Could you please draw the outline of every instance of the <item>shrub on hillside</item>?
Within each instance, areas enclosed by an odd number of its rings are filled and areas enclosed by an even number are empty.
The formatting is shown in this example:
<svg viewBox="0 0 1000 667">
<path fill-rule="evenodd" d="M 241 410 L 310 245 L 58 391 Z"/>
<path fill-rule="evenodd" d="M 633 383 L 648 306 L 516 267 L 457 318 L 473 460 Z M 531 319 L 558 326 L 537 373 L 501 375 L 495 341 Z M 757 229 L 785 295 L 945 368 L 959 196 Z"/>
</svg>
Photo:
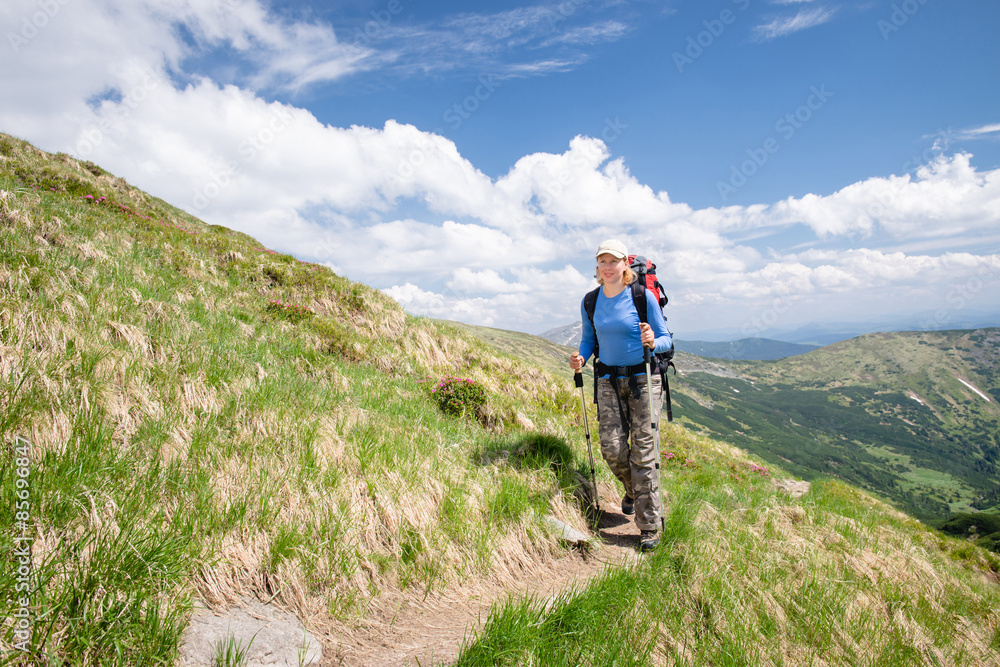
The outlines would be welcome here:
<svg viewBox="0 0 1000 667">
<path fill-rule="evenodd" d="M 366 358 L 364 342 L 357 334 L 356 330 L 344 323 L 332 318 L 319 316 L 310 319 L 309 326 L 321 339 L 323 352 L 336 356 L 347 361 L 358 362 Z"/>
<path fill-rule="evenodd" d="M 316 313 L 311 309 L 303 305 L 285 303 L 280 301 L 272 300 L 265 307 L 265 311 L 269 314 L 296 324 L 313 317 Z"/>
<path fill-rule="evenodd" d="M 975 541 L 976 545 L 984 549 L 998 553 L 1000 553 L 1000 531 L 992 534 L 981 537 Z"/>
<path fill-rule="evenodd" d="M 942 525 L 942 531 L 954 535 L 967 537 L 975 534 L 982 535 L 1000 532 L 1000 515 L 983 513 L 959 513 L 954 515 Z"/>
<path fill-rule="evenodd" d="M 431 394 L 438 406 L 447 414 L 460 416 L 469 415 L 477 415 L 485 405 L 487 396 L 484 387 L 470 378 L 460 378 L 452 376 L 443 376 L 431 390 Z"/>
<path fill-rule="evenodd" d="M 1000 515 L 983 513 L 960 513 L 954 515 L 940 527 L 942 532 L 962 538 L 973 538 L 976 544 L 982 548 L 1000 553 Z"/>
<path fill-rule="evenodd" d="M 0 155 L 7 156 L 13 156 L 16 148 L 16 144 L 14 140 L 6 136 L 2 136 L 0 139 Z"/>
</svg>

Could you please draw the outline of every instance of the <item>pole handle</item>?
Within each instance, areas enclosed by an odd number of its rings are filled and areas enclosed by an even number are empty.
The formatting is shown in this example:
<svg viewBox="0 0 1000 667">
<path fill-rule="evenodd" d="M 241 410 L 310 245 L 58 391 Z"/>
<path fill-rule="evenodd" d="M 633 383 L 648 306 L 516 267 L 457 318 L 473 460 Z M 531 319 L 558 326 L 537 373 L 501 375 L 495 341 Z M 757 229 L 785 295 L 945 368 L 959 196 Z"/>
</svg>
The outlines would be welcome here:
<svg viewBox="0 0 1000 667">
<path fill-rule="evenodd" d="M 582 388 L 584 386 L 583 381 L 583 375 L 581 370 L 577 370 L 574 375 L 575 386 L 578 388 Z"/>
</svg>

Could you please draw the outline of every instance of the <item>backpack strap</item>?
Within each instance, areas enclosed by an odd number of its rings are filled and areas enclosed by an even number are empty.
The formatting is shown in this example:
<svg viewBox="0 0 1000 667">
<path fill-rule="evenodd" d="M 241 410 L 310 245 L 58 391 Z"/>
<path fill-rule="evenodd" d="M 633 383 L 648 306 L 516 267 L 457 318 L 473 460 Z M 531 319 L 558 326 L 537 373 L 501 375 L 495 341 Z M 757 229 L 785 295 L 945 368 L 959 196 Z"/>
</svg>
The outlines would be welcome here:
<svg viewBox="0 0 1000 667">
<path fill-rule="evenodd" d="M 662 385 L 664 393 L 667 418 L 668 423 L 673 421 L 672 412 L 672 406 L 670 396 L 668 376 L 667 370 L 674 365 L 672 361 L 668 361 L 666 366 L 661 376 Z M 674 370 L 676 375 L 676 366 Z"/>
<path fill-rule="evenodd" d="M 634 306 L 638 314 L 641 323 L 647 323 L 647 302 L 645 294 L 646 289 L 645 282 L 637 279 L 630 284 L 631 292 Z"/>
<path fill-rule="evenodd" d="M 596 335 L 596 328 L 594 325 L 594 319 L 598 294 L 601 287 L 598 287 L 585 295 L 583 302 L 585 311 L 587 315 L 592 328 L 595 333 L 595 345 L 593 355 L 596 359 L 598 356 L 598 343 Z"/>
<path fill-rule="evenodd" d="M 599 358 L 599 345 L 594 324 L 594 318 L 599 291 L 601 287 L 599 287 L 586 294 L 583 301 L 585 311 L 587 315 L 594 334 L 594 347 L 593 351 L 594 365 L 594 377 L 593 400 L 594 404 L 597 404 L 597 382 L 598 378 L 597 367 L 597 361 Z"/>
</svg>

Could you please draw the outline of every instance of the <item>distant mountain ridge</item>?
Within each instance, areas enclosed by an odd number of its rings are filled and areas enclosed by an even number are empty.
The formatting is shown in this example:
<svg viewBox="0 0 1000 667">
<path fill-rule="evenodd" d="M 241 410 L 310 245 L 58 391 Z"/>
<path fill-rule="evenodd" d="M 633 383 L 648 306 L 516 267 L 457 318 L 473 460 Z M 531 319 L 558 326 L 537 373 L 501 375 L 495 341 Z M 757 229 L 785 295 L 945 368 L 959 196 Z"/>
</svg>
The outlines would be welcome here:
<svg viewBox="0 0 1000 667">
<path fill-rule="evenodd" d="M 690 342 L 703 341 L 717 343 L 726 343 L 746 340 L 753 337 L 769 340 L 820 347 L 872 333 L 984 329 L 1000 326 L 1000 312 L 976 312 L 950 313 L 943 317 L 936 310 L 906 316 L 861 322 L 814 322 L 787 329 L 772 328 L 753 331 L 754 336 L 748 336 L 745 329 L 734 327 L 674 332 L 683 340 L 689 341 L 688 351 L 697 354 L 690 346 Z M 558 344 L 575 346 L 579 342 L 582 327 L 580 321 L 551 329 L 539 335 Z M 739 359 L 744 357 L 729 357 L 722 354 L 723 358 Z"/>
<path fill-rule="evenodd" d="M 794 343 L 823 346 L 873 333 L 906 332 L 983 329 L 1000 326 L 1000 312 L 974 312 L 948 313 L 944 316 L 938 311 L 927 311 L 903 316 L 882 318 L 873 320 L 849 322 L 812 322 L 791 328 L 771 328 L 754 331 L 755 336 Z M 698 331 L 692 330 L 683 332 L 692 339 L 722 342 L 745 338 L 747 330 L 732 327 Z"/>
<path fill-rule="evenodd" d="M 807 345 L 763 338 L 746 338 L 735 341 L 729 342 L 715 342 L 675 340 L 675 348 L 680 351 L 703 357 L 738 360 L 775 360 L 808 353 L 820 347 L 815 345 Z"/>
<path fill-rule="evenodd" d="M 546 339 L 560 345 L 575 347 L 580 343 L 582 332 L 582 323 L 578 321 L 574 323 L 550 329 L 540 334 L 539 337 Z"/>
</svg>

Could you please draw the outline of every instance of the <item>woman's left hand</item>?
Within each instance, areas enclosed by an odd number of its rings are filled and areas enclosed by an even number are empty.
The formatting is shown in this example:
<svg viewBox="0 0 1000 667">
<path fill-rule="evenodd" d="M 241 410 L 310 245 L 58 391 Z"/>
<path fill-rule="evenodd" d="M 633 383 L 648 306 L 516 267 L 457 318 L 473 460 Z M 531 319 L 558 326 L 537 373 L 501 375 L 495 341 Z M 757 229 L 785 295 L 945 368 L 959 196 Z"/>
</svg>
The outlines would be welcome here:
<svg viewBox="0 0 1000 667">
<path fill-rule="evenodd" d="M 655 344 L 655 336 L 651 326 L 647 323 L 640 323 L 641 341 L 643 345 L 652 349 Z"/>
</svg>

